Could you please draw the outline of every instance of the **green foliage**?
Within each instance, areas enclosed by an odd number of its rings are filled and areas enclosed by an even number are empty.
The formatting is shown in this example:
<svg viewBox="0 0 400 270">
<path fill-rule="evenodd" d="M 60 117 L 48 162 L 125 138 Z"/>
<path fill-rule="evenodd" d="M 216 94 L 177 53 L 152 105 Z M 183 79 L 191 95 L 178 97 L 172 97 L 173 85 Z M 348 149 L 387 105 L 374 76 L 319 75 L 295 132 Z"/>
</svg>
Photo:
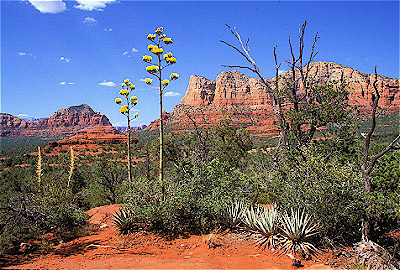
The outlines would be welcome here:
<svg viewBox="0 0 400 270">
<path fill-rule="evenodd" d="M 91 181 L 89 185 L 89 191 L 91 195 L 90 201 L 91 207 L 94 207 L 106 204 L 112 204 L 119 203 L 123 202 L 122 197 L 124 190 L 123 182 L 127 180 L 127 168 L 123 162 L 109 160 L 105 157 L 98 157 L 95 161 L 92 167 L 92 176 Z"/>
<path fill-rule="evenodd" d="M 350 243 L 361 236 L 359 232 L 362 210 L 362 180 L 357 165 L 348 162 L 344 164 L 333 157 L 327 161 L 325 157 L 314 152 L 309 154 L 306 160 L 295 159 L 296 155 L 292 156 L 288 153 L 280 160 L 278 165 L 270 158 L 269 163 L 262 167 L 250 165 L 253 169 L 252 172 L 258 175 L 255 181 L 259 183 L 259 202 L 265 204 L 275 202 L 284 209 L 288 209 L 291 207 L 297 209 L 305 209 L 308 213 L 312 214 L 321 225 L 321 229 L 322 235 L 329 237 L 330 239 L 344 243 Z M 269 165 L 269 171 L 263 169 Z M 279 166 L 275 169 L 272 168 Z"/>
<path fill-rule="evenodd" d="M 151 224 L 153 229 L 158 229 L 175 233 L 191 232 L 204 233 L 213 230 L 218 223 L 221 210 L 225 208 L 235 199 L 239 200 L 247 197 L 251 194 L 251 185 L 246 176 L 234 169 L 216 159 L 209 162 L 205 168 L 206 179 L 197 175 L 198 169 L 197 165 L 193 165 L 185 174 L 181 174 L 179 167 L 175 170 L 170 170 L 166 176 L 167 184 L 167 195 L 165 200 L 161 200 L 161 195 L 157 189 L 158 181 L 154 178 L 148 179 L 141 177 L 134 179 L 133 183 L 127 184 L 131 188 L 128 199 L 130 208 L 141 221 L 145 223 Z"/>
</svg>

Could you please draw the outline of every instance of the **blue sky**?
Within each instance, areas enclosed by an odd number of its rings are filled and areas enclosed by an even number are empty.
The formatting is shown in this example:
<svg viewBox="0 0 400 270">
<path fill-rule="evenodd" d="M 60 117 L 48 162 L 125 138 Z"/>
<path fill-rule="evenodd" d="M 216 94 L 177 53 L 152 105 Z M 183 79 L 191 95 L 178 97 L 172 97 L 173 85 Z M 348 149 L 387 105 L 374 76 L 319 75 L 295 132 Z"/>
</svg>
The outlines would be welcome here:
<svg viewBox="0 0 400 270">
<path fill-rule="evenodd" d="M 177 72 L 181 77 L 170 83 L 166 90 L 171 96 L 164 96 L 164 107 L 169 113 L 185 94 L 190 75 L 195 74 L 214 80 L 219 73 L 228 70 L 220 65 L 227 64 L 244 64 L 242 58 L 230 48 L 218 41 L 222 39 L 237 44 L 225 25 L 236 26 L 243 38 L 250 38 L 251 53 L 265 77 L 274 77 L 273 46 L 278 44 L 278 59 L 283 62 L 289 58 L 287 40 L 288 34 L 295 38 L 298 34 L 298 26 L 305 20 L 309 21 L 306 31 L 306 46 L 310 44 L 317 30 L 321 38 L 317 43 L 318 61 L 330 61 L 352 67 L 366 73 L 373 73 L 374 64 L 378 66 L 378 73 L 390 77 L 399 78 L 399 2 L 342 2 L 338 1 L 324 2 L 314 1 L 294 2 L 290 1 L 198 2 L 191 1 L 169 2 L 164 1 L 152 2 L 115 1 L 111 0 L 95 1 L 65 1 L 59 0 L 47 6 L 31 1 L 1 1 L 1 111 L 15 115 L 25 115 L 37 117 L 47 117 L 60 109 L 85 103 L 95 110 L 107 115 L 113 124 L 124 124 L 124 119 L 114 102 L 120 88 L 120 83 L 127 77 L 136 85 L 135 95 L 139 98 L 139 117 L 133 125 L 147 124 L 158 117 L 158 92 L 139 80 L 148 77 L 141 57 L 148 53 L 146 36 L 160 26 L 164 27 L 165 33 L 175 41 L 167 47 L 177 59 L 177 64 L 168 68 L 167 73 Z"/>
</svg>

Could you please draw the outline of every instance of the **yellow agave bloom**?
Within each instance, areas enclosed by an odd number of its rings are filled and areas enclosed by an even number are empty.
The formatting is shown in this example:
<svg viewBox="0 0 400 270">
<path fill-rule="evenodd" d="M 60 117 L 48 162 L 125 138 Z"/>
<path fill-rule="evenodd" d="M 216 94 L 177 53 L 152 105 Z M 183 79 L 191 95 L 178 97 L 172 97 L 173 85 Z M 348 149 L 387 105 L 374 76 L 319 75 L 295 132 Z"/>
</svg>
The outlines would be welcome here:
<svg viewBox="0 0 400 270">
<path fill-rule="evenodd" d="M 116 104 L 121 104 L 122 100 L 121 98 L 116 98 L 115 100 Z"/>
<path fill-rule="evenodd" d="M 124 82 L 126 84 L 128 84 L 129 80 L 130 79 L 125 79 Z"/>
<path fill-rule="evenodd" d="M 120 112 L 123 113 L 127 112 L 129 110 L 127 105 L 124 105 L 120 107 Z"/>
<path fill-rule="evenodd" d="M 152 83 L 152 79 L 148 78 L 147 78 L 143 81 L 147 84 L 151 84 Z"/>
<path fill-rule="evenodd" d="M 163 55 L 164 59 L 166 59 L 172 57 L 172 53 L 170 52 L 167 53 Z"/>
<path fill-rule="evenodd" d="M 136 119 L 138 117 L 138 113 L 135 113 L 134 116 Z"/>
<path fill-rule="evenodd" d="M 156 46 L 154 46 L 151 50 L 151 52 L 157 55 L 162 54 L 164 50 L 163 49 Z"/>
<path fill-rule="evenodd" d="M 173 42 L 174 41 L 170 38 L 165 37 L 162 39 L 165 44 L 172 44 Z"/>
<path fill-rule="evenodd" d="M 125 84 L 123 82 L 122 84 L 122 88 L 124 88 Z"/>
<path fill-rule="evenodd" d="M 130 94 L 130 90 L 120 90 L 119 94 L 124 95 L 129 95 Z"/>
<path fill-rule="evenodd" d="M 161 35 L 163 31 L 163 27 L 158 27 L 156 31 L 155 32 L 156 34 Z"/>
<path fill-rule="evenodd" d="M 155 47 L 157 47 L 151 44 L 149 44 L 147 48 L 148 48 L 149 52 L 150 51 Z"/>
<path fill-rule="evenodd" d="M 152 41 L 156 38 L 156 35 L 154 34 L 150 34 L 147 36 L 147 40 L 148 38 L 151 42 Z"/>
<path fill-rule="evenodd" d="M 170 81 L 166 79 L 162 81 L 162 85 L 168 86 L 166 85 L 168 85 Z"/>
<path fill-rule="evenodd" d="M 135 89 L 135 85 L 131 84 L 129 86 L 131 90 Z"/>
<path fill-rule="evenodd" d="M 145 63 L 146 62 L 150 63 L 152 61 L 152 57 L 148 55 L 146 55 L 142 57 L 142 59 Z"/>
<path fill-rule="evenodd" d="M 153 73 L 158 71 L 159 67 L 157 66 L 153 66 L 155 65 L 146 67 L 146 71 L 150 72 L 148 73 Z"/>
<path fill-rule="evenodd" d="M 132 103 L 135 105 L 137 105 L 138 102 L 136 98 L 135 100 L 131 100 L 131 104 Z"/>
<path fill-rule="evenodd" d="M 170 76 L 171 80 L 175 80 L 180 76 L 176 73 L 172 73 Z"/>
<path fill-rule="evenodd" d="M 167 63 L 171 64 L 175 64 L 176 62 L 176 58 L 174 57 L 170 57 L 165 59 Z"/>
</svg>

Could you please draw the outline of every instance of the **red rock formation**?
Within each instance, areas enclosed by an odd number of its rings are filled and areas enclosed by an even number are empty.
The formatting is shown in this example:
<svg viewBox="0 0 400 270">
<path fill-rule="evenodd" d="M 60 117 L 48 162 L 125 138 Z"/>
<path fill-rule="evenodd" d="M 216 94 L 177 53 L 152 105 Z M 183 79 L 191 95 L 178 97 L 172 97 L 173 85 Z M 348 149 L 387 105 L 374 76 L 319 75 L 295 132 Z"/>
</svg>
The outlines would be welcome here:
<svg viewBox="0 0 400 270">
<path fill-rule="evenodd" d="M 272 110 L 272 106 L 267 87 L 258 79 L 247 77 L 236 70 L 220 73 L 215 82 L 199 76 L 191 75 L 188 89 L 180 104 L 175 106 L 171 114 L 166 114 L 166 121 L 174 130 L 181 131 L 193 128 L 193 121 L 200 126 L 209 126 L 215 124 L 222 117 L 228 115 L 234 125 L 246 127 L 254 134 L 264 136 L 278 133 L 274 125 L 275 117 Z M 316 83 L 323 83 L 334 80 L 344 80 L 347 84 L 350 91 L 349 100 L 349 105 L 356 105 L 361 110 L 369 110 L 372 98 L 374 75 L 362 73 L 354 69 L 333 63 L 321 62 L 314 62 L 310 70 L 310 77 L 314 78 Z M 377 85 L 381 96 L 379 106 L 390 113 L 399 110 L 400 102 L 399 79 L 395 79 L 379 76 Z M 267 79 L 269 89 L 274 89 L 274 79 Z M 148 129 L 155 129 L 158 124 L 158 119 L 149 125 Z M 290 76 L 289 71 L 282 76 Z"/>
<path fill-rule="evenodd" d="M 161 120 L 157 119 L 153 121 L 152 121 L 149 126 L 147 126 L 146 130 L 152 130 L 159 129 L 160 121 Z M 164 124 L 168 123 L 169 117 L 170 119 L 171 114 L 165 111 L 163 111 L 162 115 L 164 123 Z"/>
<path fill-rule="evenodd" d="M 60 110 L 54 113 L 50 118 L 44 119 L 38 122 L 29 123 L 22 120 L 9 114 L 0 114 L 0 137 L 13 137 L 30 136 L 53 137 L 61 135 L 65 137 L 77 134 L 83 134 L 95 129 L 101 128 L 110 130 L 114 130 L 109 120 L 106 116 L 94 111 L 87 104 L 83 104 L 79 106 L 75 106 Z"/>
<path fill-rule="evenodd" d="M 127 135 L 121 134 L 116 130 L 111 130 L 107 128 L 99 129 L 91 130 L 84 134 L 80 134 L 73 136 L 69 138 L 56 141 L 49 142 L 48 146 L 43 149 L 47 155 L 58 155 L 63 149 L 68 151 L 70 146 L 72 146 L 74 150 L 86 153 L 90 150 L 97 150 L 90 154 L 96 155 L 104 151 L 105 146 L 109 144 L 117 145 L 119 144 L 123 144 L 127 142 Z M 138 139 L 132 136 L 131 141 L 133 143 L 137 143 Z"/>
</svg>

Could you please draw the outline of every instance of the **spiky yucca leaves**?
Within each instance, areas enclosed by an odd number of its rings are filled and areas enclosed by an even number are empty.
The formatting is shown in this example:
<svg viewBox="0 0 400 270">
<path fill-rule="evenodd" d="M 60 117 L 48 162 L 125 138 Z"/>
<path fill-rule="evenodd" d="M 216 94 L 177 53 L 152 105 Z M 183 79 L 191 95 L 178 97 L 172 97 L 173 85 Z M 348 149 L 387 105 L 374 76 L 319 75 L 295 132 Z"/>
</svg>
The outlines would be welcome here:
<svg viewBox="0 0 400 270">
<path fill-rule="evenodd" d="M 118 212 L 114 214 L 112 219 L 114 223 L 118 230 L 118 233 L 123 235 L 128 234 L 130 234 L 137 231 L 138 229 L 134 213 L 130 210 L 125 208 L 121 208 Z"/>
<path fill-rule="evenodd" d="M 236 201 L 231 204 L 225 209 L 222 210 L 221 215 L 221 222 L 225 225 L 230 229 L 234 229 L 238 227 L 242 221 L 243 218 L 245 213 L 248 208 L 248 206 L 245 202 L 241 201 Z"/>
<path fill-rule="evenodd" d="M 243 221 L 246 227 L 251 233 L 255 234 L 257 239 L 257 243 L 262 249 L 269 248 L 275 248 L 279 241 L 280 240 L 278 231 L 279 227 L 278 227 L 280 215 L 275 205 L 270 208 L 266 208 L 262 206 L 250 206 L 244 215 Z"/>
<path fill-rule="evenodd" d="M 279 244 L 283 252 L 289 253 L 289 252 L 295 255 L 299 253 L 305 258 L 309 257 L 309 256 L 318 254 L 319 250 L 312 244 L 308 242 L 311 237 L 319 233 L 319 227 L 312 219 L 308 214 L 303 211 L 298 210 L 294 211 L 291 207 L 290 214 L 284 213 L 281 217 L 280 228 L 280 232 L 282 239 Z"/>
</svg>

